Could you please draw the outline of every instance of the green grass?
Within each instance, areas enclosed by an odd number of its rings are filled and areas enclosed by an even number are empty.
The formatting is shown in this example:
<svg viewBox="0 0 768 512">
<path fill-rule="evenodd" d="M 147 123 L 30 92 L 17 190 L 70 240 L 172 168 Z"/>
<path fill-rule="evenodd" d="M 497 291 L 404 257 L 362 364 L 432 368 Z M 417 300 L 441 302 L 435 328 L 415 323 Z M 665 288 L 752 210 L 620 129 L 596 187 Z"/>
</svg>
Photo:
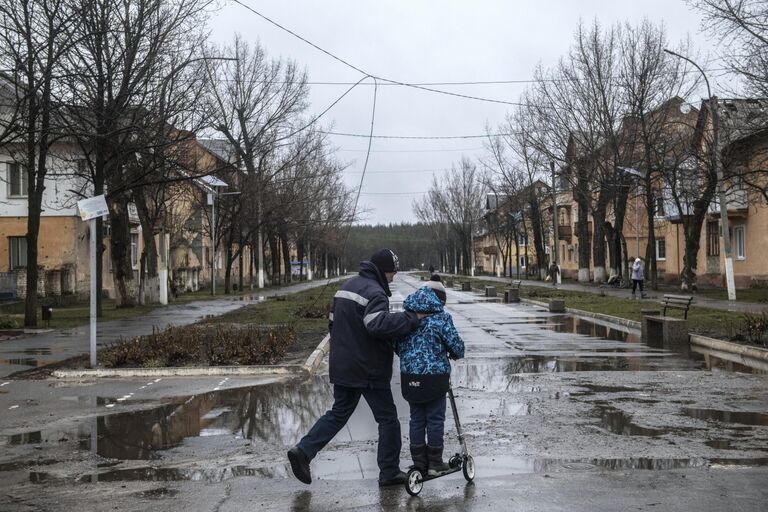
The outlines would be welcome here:
<svg viewBox="0 0 768 512">
<path fill-rule="evenodd" d="M 252 304 L 209 320 L 212 323 L 228 323 L 270 325 L 288 324 L 295 328 L 298 333 L 317 332 L 327 331 L 328 321 L 328 312 L 333 296 L 343 283 L 335 282 L 326 286 L 291 294 L 281 296 L 281 300 L 270 298 L 258 304 Z M 310 311 L 319 316 L 319 318 L 308 318 L 296 313 L 302 311 Z"/>
<path fill-rule="evenodd" d="M 71 305 L 61 306 L 53 306 L 53 317 L 50 323 L 50 328 L 57 329 L 70 328 L 88 324 L 90 320 L 90 306 L 87 298 Z M 268 286 L 263 289 L 250 290 L 247 285 L 244 290 L 238 290 L 227 295 L 223 294 L 223 282 L 221 288 L 217 288 L 217 296 L 210 295 L 210 289 L 206 289 L 182 294 L 175 298 L 171 304 L 182 304 L 202 300 L 227 299 L 243 296 L 257 296 L 269 291 L 277 290 L 281 286 Z M 109 321 L 136 317 L 148 313 L 161 306 L 157 304 L 127 308 L 117 308 L 114 299 L 103 299 L 102 306 L 103 315 L 98 321 Z M 24 300 L 0 306 L 0 329 L 22 328 L 24 321 Z M 46 299 L 39 299 L 37 319 L 37 328 L 47 328 L 46 324 L 42 321 L 40 305 L 47 304 Z"/>
</svg>

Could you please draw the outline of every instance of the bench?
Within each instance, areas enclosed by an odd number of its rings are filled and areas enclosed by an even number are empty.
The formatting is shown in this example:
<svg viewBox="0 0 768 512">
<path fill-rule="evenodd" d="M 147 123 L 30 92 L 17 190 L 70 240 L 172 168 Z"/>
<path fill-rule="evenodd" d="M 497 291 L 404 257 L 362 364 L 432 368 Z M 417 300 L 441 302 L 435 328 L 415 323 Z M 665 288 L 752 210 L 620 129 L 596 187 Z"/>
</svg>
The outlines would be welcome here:
<svg viewBox="0 0 768 512">
<path fill-rule="evenodd" d="M 520 302 L 520 294 L 521 280 L 513 280 L 505 291 L 504 294 L 504 303 L 515 303 Z"/>
<path fill-rule="evenodd" d="M 655 315 L 643 315 L 641 323 L 641 338 L 644 343 L 656 347 L 677 349 L 685 352 L 689 350 L 689 336 L 687 324 L 687 314 L 693 301 L 692 296 L 666 294 L 661 304 L 664 308 L 661 316 Z M 684 318 L 675 318 L 666 315 L 667 309 L 681 309 L 684 313 Z"/>
<path fill-rule="evenodd" d="M 667 317 L 666 312 L 667 308 L 674 309 L 679 309 L 684 311 L 684 319 L 687 319 L 687 315 L 690 307 L 693 301 L 693 296 L 679 295 L 665 294 L 662 302 L 660 303 L 664 306 L 662 316 Z"/>
</svg>

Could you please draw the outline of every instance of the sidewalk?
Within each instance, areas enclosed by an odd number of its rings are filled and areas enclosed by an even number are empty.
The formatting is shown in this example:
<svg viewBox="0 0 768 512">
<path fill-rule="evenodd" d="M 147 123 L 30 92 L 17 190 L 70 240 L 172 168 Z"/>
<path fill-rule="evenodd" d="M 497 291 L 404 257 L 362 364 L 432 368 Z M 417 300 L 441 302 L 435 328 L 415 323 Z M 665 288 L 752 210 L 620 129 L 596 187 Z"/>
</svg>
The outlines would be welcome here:
<svg viewBox="0 0 768 512">
<path fill-rule="evenodd" d="M 98 323 L 97 346 L 103 346 L 114 342 L 121 338 L 129 338 L 151 333 L 153 329 L 163 328 L 173 325 L 186 325 L 196 322 L 209 315 L 217 316 L 258 301 L 243 300 L 239 297 L 225 297 L 217 299 L 210 299 L 158 307 L 145 315 Z M 78 327 L 48 332 L 0 342 L 0 379 L 15 372 L 53 363 L 76 356 L 89 354 L 89 325 L 83 325 Z M 320 279 L 261 292 L 254 290 L 254 296 L 268 297 L 299 292 L 311 288 L 323 286 L 327 283 L 328 279 Z M 343 276 L 331 279 L 331 282 L 347 277 Z"/>
<path fill-rule="evenodd" d="M 714 299 L 693 293 L 695 306 L 733 312 L 755 312 L 768 311 L 768 303 L 747 302 L 743 301 L 731 302 L 724 300 Z M 608 287 L 601 288 L 597 286 L 568 282 L 557 285 L 557 289 L 562 290 L 595 294 L 605 293 L 603 295 L 627 299 L 631 299 L 631 290 Z M 656 302 L 662 300 L 664 294 L 680 294 L 685 295 L 684 293 L 673 289 L 660 289 L 655 291 L 646 289 L 647 296 L 645 301 Z M 526 287 L 553 289 L 553 284 L 541 281 L 521 279 L 521 286 Z M 482 275 L 474 278 L 493 282 L 508 283 L 517 279 Z M 453 275 L 454 279 L 459 279 L 467 276 Z"/>
</svg>

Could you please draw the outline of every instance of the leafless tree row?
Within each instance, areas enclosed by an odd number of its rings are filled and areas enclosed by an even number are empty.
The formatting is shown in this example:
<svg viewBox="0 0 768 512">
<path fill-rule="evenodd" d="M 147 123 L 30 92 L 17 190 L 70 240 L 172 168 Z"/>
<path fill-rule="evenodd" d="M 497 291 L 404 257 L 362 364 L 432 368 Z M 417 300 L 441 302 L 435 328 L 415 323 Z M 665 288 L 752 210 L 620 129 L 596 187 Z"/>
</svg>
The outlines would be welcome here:
<svg viewBox="0 0 768 512">
<path fill-rule="evenodd" d="M 25 323 L 34 326 L 37 306 L 38 242 L 43 193 L 50 177 L 67 178 L 69 195 L 75 198 L 106 194 L 109 206 L 109 250 L 118 306 L 132 306 L 145 297 L 152 301 L 158 278 L 158 249 L 154 238 L 163 226 L 178 183 L 198 178 L 200 173 L 221 174 L 240 195 L 224 200 L 216 244 L 223 244 L 228 268 L 247 246 L 260 253 L 275 235 L 286 244 L 305 243 L 314 251 L 335 249 L 332 230 L 350 221 L 350 197 L 339 176 L 344 167 L 334 160 L 331 148 L 315 128 L 308 111 L 306 75 L 295 62 L 268 58 L 265 49 L 236 37 L 230 46 L 207 45 L 207 18 L 217 6 L 216 0 L 0 0 L 0 67 L 2 71 L 0 144 L 24 170 L 18 184 L 28 203 L 27 252 L 27 305 Z M 224 138 L 232 150 L 231 159 L 220 169 L 200 169 L 198 159 L 191 157 L 190 145 L 202 135 Z M 142 294 L 132 267 L 129 207 L 135 207 L 141 224 L 144 244 L 142 259 Z M 104 228 L 99 220 L 96 245 L 104 252 Z M 53 144 L 63 148 L 50 155 Z M 101 282 L 101 256 L 97 273 Z"/>
</svg>

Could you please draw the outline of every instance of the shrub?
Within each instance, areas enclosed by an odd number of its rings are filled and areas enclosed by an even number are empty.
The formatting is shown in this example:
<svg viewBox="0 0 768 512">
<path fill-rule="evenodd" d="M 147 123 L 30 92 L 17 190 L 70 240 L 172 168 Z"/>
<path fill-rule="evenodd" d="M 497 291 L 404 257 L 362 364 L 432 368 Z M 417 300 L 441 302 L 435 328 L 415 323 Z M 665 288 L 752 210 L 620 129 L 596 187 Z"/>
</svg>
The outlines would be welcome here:
<svg viewBox="0 0 768 512">
<path fill-rule="evenodd" d="M 299 307 L 294 313 L 297 317 L 304 318 L 313 318 L 311 319 L 326 318 L 329 311 L 327 307 L 316 304 L 312 304 Z"/>
<path fill-rule="evenodd" d="M 768 313 L 764 312 L 760 313 L 752 313 L 746 312 L 743 316 L 744 325 L 742 330 L 746 338 L 751 342 L 757 344 L 768 344 Z"/>
<path fill-rule="evenodd" d="M 128 340 L 122 339 L 106 348 L 102 353 L 101 359 L 108 367 L 152 367 L 201 365 L 243 365 L 276 364 L 296 340 L 296 331 L 290 326 L 225 325 L 196 324 L 187 326 L 171 327 Z"/>
</svg>

